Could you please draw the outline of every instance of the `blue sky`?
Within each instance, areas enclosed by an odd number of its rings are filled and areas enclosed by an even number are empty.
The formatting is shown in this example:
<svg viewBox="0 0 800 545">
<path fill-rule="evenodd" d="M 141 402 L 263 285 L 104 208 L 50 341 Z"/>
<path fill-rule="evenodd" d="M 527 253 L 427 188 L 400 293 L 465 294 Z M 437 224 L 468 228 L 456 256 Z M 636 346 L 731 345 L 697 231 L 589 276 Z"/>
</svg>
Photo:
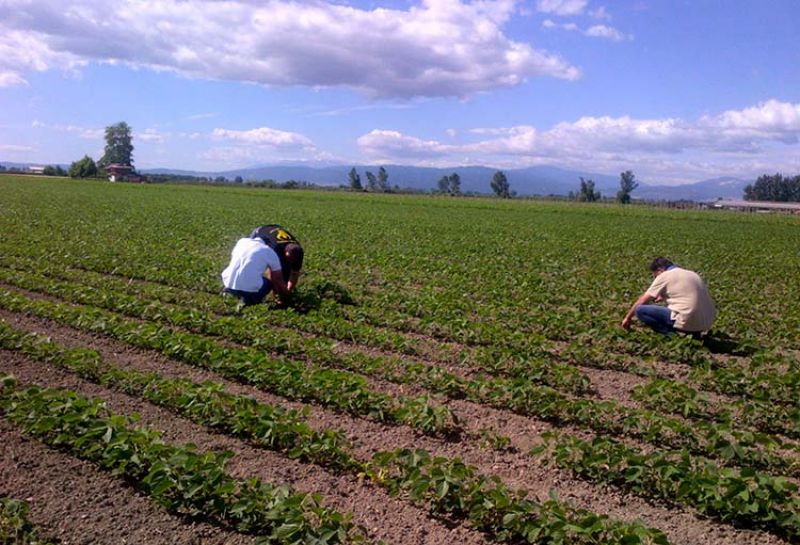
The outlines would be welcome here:
<svg viewBox="0 0 800 545">
<path fill-rule="evenodd" d="M 719 176 L 754 177 L 764 173 L 800 174 L 800 3 L 796 0 L 659 1 L 523 0 L 262 1 L 258 0 L 0 0 L 0 161 L 66 164 L 87 154 L 97 159 L 103 154 L 103 127 L 124 120 L 134 128 L 135 166 L 217 171 L 284 161 L 323 161 L 349 164 L 484 165 L 506 169 L 549 164 L 611 175 L 630 169 L 645 183 L 683 184 Z"/>
</svg>

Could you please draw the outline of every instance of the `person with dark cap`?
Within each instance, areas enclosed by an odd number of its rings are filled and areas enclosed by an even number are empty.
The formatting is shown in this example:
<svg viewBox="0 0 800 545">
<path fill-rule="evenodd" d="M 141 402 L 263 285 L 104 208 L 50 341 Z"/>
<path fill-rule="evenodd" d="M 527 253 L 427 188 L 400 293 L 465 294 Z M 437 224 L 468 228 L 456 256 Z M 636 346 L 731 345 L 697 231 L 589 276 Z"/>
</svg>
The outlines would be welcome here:
<svg viewBox="0 0 800 545">
<path fill-rule="evenodd" d="M 658 333 L 667 334 L 678 332 L 690 333 L 696 336 L 710 329 L 716 316 L 716 309 L 702 278 L 696 273 L 677 266 L 665 257 L 658 257 L 652 261 L 649 267 L 654 279 L 651 285 L 636 301 L 627 313 L 621 324 L 621 328 L 628 329 L 634 315 L 642 322 Z M 666 306 L 647 304 L 651 302 L 666 302 Z"/>
<path fill-rule="evenodd" d="M 238 297 L 244 306 L 261 303 L 271 291 L 278 302 L 296 289 L 303 262 L 304 252 L 302 247 L 293 235 L 283 227 L 274 224 L 261 226 L 253 230 L 249 237 L 240 239 L 234 247 L 229 264 L 221 274 L 224 287 L 223 292 Z"/>
</svg>

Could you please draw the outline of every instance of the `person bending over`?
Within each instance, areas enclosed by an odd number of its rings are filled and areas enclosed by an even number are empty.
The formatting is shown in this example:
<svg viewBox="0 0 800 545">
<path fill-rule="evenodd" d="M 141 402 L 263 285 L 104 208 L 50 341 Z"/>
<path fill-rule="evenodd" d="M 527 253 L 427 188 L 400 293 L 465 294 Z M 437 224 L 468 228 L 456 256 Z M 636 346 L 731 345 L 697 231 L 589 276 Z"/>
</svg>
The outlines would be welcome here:
<svg viewBox="0 0 800 545">
<path fill-rule="evenodd" d="M 678 267 L 667 258 L 659 257 L 652 261 L 649 267 L 654 279 L 651 285 L 635 302 L 625 316 L 621 324 L 621 328 L 628 329 L 634 315 L 643 323 L 658 333 L 667 334 L 682 332 L 700 334 L 710 329 L 716 316 L 716 309 L 705 284 L 697 273 Z M 666 306 L 648 303 L 652 302 L 665 302 Z"/>
<path fill-rule="evenodd" d="M 296 289 L 303 262 L 304 252 L 302 247 L 293 235 L 279 225 L 264 225 L 253 230 L 249 237 L 240 239 L 233 248 L 230 263 L 221 274 L 224 287 L 223 292 L 238 297 L 245 306 L 261 303 L 268 294 L 272 291 L 279 304 L 288 295 Z"/>
</svg>

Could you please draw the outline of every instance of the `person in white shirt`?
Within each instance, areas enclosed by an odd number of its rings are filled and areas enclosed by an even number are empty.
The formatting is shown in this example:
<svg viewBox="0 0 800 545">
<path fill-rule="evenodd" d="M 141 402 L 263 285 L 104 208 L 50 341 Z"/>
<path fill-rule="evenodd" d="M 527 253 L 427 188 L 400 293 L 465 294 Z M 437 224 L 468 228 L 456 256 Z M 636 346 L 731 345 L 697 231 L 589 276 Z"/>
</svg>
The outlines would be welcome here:
<svg viewBox="0 0 800 545">
<path fill-rule="evenodd" d="M 634 315 L 641 321 L 655 331 L 664 334 L 679 332 L 699 334 L 710 329 L 716 316 L 716 309 L 705 284 L 697 273 L 676 266 L 668 259 L 659 256 L 649 265 L 654 278 L 652 284 L 634 303 L 622 321 L 621 327 L 625 329 L 629 328 Z M 666 306 L 647 304 L 651 302 L 666 302 Z"/>
<path fill-rule="evenodd" d="M 296 288 L 303 259 L 303 250 L 296 241 L 273 248 L 259 233 L 257 228 L 250 238 L 241 238 L 234 246 L 229 264 L 221 274 L 224 287 L 223 292 L 238 297 L 245 306 L 261 303 L 269 293 L 273 292 L 278 303 Z M 284 269 L 287 269 L 288 278 L 284 276 Z"/>
</svg>

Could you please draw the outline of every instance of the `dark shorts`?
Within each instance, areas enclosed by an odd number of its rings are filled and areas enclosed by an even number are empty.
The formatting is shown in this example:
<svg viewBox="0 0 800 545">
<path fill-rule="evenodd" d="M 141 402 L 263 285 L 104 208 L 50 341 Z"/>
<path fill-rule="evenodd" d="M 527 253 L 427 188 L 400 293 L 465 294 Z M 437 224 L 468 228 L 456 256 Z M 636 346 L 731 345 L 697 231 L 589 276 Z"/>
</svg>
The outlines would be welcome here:
<svg viewBox="0 0 800 545">
<path fill-rule="evenodd" d="M 262 282 L 262 285 L 260 290 L 256 292 L 252 292 L 225 288 L 224 292 L 238 297 L 246 306 L 253 305 L 261 303 L 264 299 L 272 290 L 272 284 L 268 279 L 264 278 Z"/>
</svg>

